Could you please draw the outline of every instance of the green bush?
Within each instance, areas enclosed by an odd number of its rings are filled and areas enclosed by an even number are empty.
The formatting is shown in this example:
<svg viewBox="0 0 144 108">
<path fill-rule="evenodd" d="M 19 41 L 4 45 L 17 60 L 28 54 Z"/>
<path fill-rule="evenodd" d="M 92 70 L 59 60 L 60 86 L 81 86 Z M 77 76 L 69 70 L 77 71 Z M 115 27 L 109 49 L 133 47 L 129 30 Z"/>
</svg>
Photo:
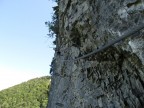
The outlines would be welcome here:
<svg viewBox="0 0 144 108">
<path fill-rule="evenodd" d="M 52 21 L 45 22 L 45 25 L 48 27 L 49 31 L 48 36 L 51 37 L 57 37 L 59 33 L 59 26 L 58 17 L 58 13 L 59 9 L 58 6 L 57 6 L 53 7 L 53 9 L 54 13 L 52 17 Z M 55 0 L 55 1 L 58 5 L 59 0 Z M 56 42 L 53 43 L 56 44 Z"/>
</svg>

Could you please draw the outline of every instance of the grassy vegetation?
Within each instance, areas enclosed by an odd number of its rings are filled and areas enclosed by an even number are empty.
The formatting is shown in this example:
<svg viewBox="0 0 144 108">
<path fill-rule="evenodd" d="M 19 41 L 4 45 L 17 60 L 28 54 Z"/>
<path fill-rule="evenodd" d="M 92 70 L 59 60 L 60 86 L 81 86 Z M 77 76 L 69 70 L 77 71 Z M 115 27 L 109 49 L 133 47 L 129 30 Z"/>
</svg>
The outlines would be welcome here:
<svg viewBox="0 0 144 108">
<path fill-rule="evenodd" d="M 50 77 L 46 76 L 45 77 L 37 78 L 33 79 L 28 81 L 12 87 L 4 90 L 0 91 L 0 108 L 46 108 L 48 101 L 48 95 L 50 84 Z"/>
</svg>

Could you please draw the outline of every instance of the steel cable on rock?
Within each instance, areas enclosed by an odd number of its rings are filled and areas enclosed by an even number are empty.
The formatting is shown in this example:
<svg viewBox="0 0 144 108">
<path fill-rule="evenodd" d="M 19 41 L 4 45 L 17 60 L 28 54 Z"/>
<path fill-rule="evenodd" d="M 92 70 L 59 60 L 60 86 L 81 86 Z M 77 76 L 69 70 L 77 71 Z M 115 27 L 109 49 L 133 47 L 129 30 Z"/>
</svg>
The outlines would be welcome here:
<svg viewBox="0 0 144 108">
<path fill-rule="evenodd" d="M 68 60 L 62 60 L 65 61 L 77 61 L 77 60 L 85 58 L 90 56 L 94 54 L 96 54 L 104 50 L 117 43 L 131 36 L 135 36 L 133 35 L 135 34 L 144 28 L 144 24 L 142 24 L 132 29 L 130 29 L 122 34 L 119 38 L 116 39 L 109 42 L 107 42 L 109 43 L 103 46 L 98 49 L 96 49 L 93 51 L 89 53 L 82 56 L 78 57 L 74 59 Z"/>
<path fill-rule="evenodd" d="M 124 33 L 123 34 L 122 36 L 116 39 L 109 42 L 109 43 L 98 49 L 96 49 L 93 51 L 87 54 L 80 57 L 78 57 L 75 59 L 73 60 L 77 60 L 85 58 L 92 55 L 100 52 L 115 44 L 121 41 L 122 40 L 126 39 L 128 37 L 132 36 L 144 28 L 144 24 L 143 24 L 139 26 L 138 27 L 133 29 L 134 30 L 129 30 Z"/>
</svg>

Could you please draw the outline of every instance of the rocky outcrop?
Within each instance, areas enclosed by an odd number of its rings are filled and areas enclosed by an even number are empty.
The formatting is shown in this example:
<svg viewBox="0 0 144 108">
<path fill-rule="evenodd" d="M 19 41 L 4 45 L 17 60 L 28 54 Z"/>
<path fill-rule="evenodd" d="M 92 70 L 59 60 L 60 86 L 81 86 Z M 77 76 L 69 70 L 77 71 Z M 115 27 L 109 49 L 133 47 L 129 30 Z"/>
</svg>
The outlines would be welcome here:
<svg viewBox="0 0 144 108">
<path fill-rule="evenodd" d="M 102 47 L 102 46 L 106 45 L 113 40 L 118 38 L 124 35 L 128 31 L 133 31 L 133 29 L 144 23 L 144 0 L 78 0 L 59 0 L 58 7 L 59 5 L 59 20 L 58 18 L 59 26 L 59 33 L 56 40 L 56 49 L 55 56 L 52 63 L 53 71 L 52 81 L 51 86 L 51 90 L 49 96 L 49 101 L 48 108 L 143 108 L 144 104 L 144 34 L 144 30 L 141 30 L 133 36 L 126 39 L 98 53 L 92 55 L 83 59 L 75 60 L 75 58 L 80 57 Z"/>
</svg>

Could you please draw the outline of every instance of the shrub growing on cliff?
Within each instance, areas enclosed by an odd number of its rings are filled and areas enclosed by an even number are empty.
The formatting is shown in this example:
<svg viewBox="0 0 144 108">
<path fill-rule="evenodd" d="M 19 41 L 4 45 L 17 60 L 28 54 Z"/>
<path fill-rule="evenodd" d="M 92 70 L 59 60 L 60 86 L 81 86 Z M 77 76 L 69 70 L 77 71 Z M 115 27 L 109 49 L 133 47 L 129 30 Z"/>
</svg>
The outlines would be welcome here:
<svg viewBox="0 0 144 108">
<path fill-rule="evenodd" d="M 59 31 L 58 32 L 59 28 L 59 27 L 58 23 L 59 25 L 58 20 L 58 6 L 57 6 L 53 7 L 53 9 L 54 13 L 52 17 L 52 21 L 50 22 L 51 21 L 45 22 L 45 25 L 47 25 L 49 29 L 49 33 L 48 36 L 50 37 L 54 37 L 58 35 Z M 58 5 L 58 1 L 60 0 L 55 0 L 55 1 Z"/>
</svg>

